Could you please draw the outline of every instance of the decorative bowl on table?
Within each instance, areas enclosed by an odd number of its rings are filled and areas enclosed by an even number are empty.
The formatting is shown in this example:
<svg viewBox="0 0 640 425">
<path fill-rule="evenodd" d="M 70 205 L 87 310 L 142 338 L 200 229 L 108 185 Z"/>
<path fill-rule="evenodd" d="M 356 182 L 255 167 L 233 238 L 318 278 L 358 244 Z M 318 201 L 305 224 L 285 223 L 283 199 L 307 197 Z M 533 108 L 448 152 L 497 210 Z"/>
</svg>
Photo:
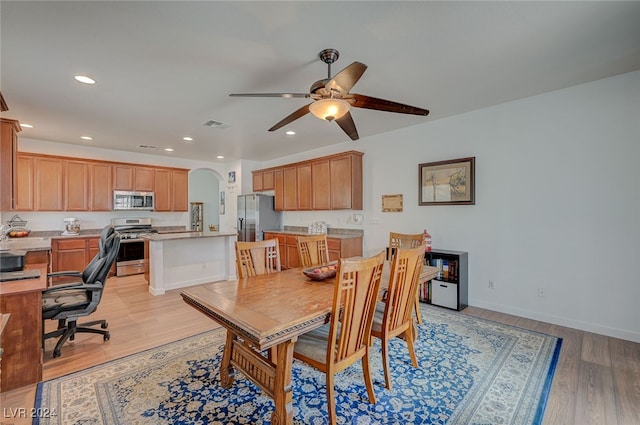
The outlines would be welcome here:
<svg viewBox="0 0 640 425">
<path fill-rule="evenodd" d="M 319 281 L 334 277 L 337 271 L 337 262 L 336 261 L 326 264 L 317 266 L 303 270 L 303 272 L 306 276 L 312 280 Z"/>
</svg>

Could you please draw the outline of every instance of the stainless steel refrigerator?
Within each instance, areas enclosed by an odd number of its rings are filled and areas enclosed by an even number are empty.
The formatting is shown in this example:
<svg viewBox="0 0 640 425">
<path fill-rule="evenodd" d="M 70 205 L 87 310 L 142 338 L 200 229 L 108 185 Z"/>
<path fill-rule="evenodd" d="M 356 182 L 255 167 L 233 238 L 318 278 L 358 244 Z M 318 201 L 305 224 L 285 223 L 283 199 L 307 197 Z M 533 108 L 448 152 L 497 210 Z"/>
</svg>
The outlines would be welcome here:
<svg viewBox="0 0 640 425">
<path fill-rule="evenodd" d="M 263 240 L 263 231 L 268 230 L 282 230 L 282 213 L 274 210 L 274 196 L 261 194 L 238 195 L 238 221 L 237 225 L 239 241 L 255 241 Z"/>
</svg>

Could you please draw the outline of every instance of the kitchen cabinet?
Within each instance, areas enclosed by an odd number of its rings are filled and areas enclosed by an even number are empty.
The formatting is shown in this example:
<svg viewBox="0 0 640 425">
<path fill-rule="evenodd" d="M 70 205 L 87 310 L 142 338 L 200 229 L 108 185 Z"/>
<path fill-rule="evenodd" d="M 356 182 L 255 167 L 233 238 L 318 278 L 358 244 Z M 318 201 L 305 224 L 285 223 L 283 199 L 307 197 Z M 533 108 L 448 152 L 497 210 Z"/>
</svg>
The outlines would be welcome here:
<svg viewBox="0 0 640 425">
<path fill-rule="evenodd" d="M 14 179 L 16 166 L 17 142 L 17 133 L 22 130 L 18 121 L 4 118 L 0 118 L 0 211 L 8 211 L 13 209 L 15 205 L 14 201 L 15 181 Z"/>
<path fill-rule="evenodd" d="M 315 161 L 311 163 L 312 190 L 312 208 L 315 210 L 331 210 L 330 172 L 329 160 Z"/>
<path fill-rule="evenodd" d="M 283 169 L 278 169 L 273 171 L 274 175 L 274 210 L 279 211 L 284 210 L 284 178 Z"/>
<path fill-rule="evenodd" d="M 155 170 L 154 187 L 155 202 L 154 211 L 188 211 L 188 171 L 184 170 L 179 170 L 161 169 L 159 168 Z"/>
<path fill-rule="evenodd" d="M 153 167 L 86 159 L 17 152 L 13 157 L 11 163 L 13 186 L 9 197 L 12 207 L 6 210 L 27 211 L 112 211 L 113 190 L 156 191 L 156 211 L 188 211 L 188 169 L 162 167 Z M 2 157 L 3 168 L 7 158 Z"/>
<path fill-rule="evenodd" d="M 252 176 L 253 190 L 255 192 L 274 190 L 274 170 L 258 170 L 252 172 Z"/>
<path fill-rule="evenodd" d="M 306 164 L 296 166 L 297 187 L 297 210 L 312 210 L 312 168 L 310 163 Z"/>
<path fill-rule="evenodd" d="M 154 169 L 150 167 L 139 166 L 128 164 L 114 164 L 114 190 L 147 191 L 154 191 Z"/>
<path fill-rule="evenodd" d="M 281 265 L 283 269 L 300 267 L 300 263 L 296 239 L 298 235 L 307 235 L 306 233 L 274 232 L 264 232 L 264 239 L 278 239 L 281 259 Z M 347 258 L 357 256 L 362 256 L 362 236 L 358 235 L 345 235 L 335 236 L 327 235 L 327 242 L 330 260 L 336 260 L 340 258 Z"/>
<path fill-rule="evenodd" d="M 90 195 L 89 187 L 90 189 L 89 167 L 88 163 L 84 161 L 66 160 L 64 163 L 64 211 L 88 211 L 90 208 Z"/>
<path fill-rule="evenodd" d="M 52 268 L 52 272 L 63 271 L 78 271 L 82 272 L 99 251 L 99 236 L 81 236 L 61 239 L 54 238 L 51 240 Z M 78 278 L 74 277 L 61 277 L 52 279 L 52 284 L 58 284 L 78 282 Z M 110 272 L 110 276 L 115 274 L 115 262 Z"/>
<path fill-rule="evenodd" d="M 188 170 L 172 170 L 172 199 L 173 203 L 172 208 L 173 211 L 181 211 L 183 212 L 188 210 Z"/>
<path fill-rule="evenodd" d="M 162 170 L 158 169 L 155 173 L 155 180 L 154 185 L 156 189 L 154 193 L 155 196 L 154 201 L 155 202 L 154 209 L 156 211 L 171 211 L 172 207 L 171 197 L 172 191 L 171 170 Z"/>
<path fill-rule="evenodd" d="M 330 174 L 331 210 L 344 209 L 362 210 L 362 154 L 353 152 L 338 157 L 330 158 Z"/>
<path fill-rule="evenodd" d="M 273 187 L 275 198 L 275 209 L 288 211 L 303 210 L 335 210 L 346 209 L 361 210 L 363 206 L 363 168 L 362 161 L 363 153 L 355 151 L 341 153 L 267 169 L 253 171 L 253 191 L 267 190 L 267 184 L 271 180 L 265 176 L 273 174 Z"/>
<path fill-rule="evenodd" d="M 34 159 L 34 164 L 35 178 L 34 176 L 35 188 L 34 192 L 35 198 L 34 208 L 38 211 L 64 211 L 63 196 L 64 192 L 63 185 L 63 173 L 64 165 L 62 159 L 54 157 L 44 157 L 36 156 Z"/>
<path fill-rule="evenodd" d="M 297 171 L 296 167 L 287 167 L 283 169 L 283 177 L 284 181 L 283 192 L 283 210 L 297 210 Z"/>
<path fill-rule="evenodd" d="M 95 211 L 111 211 L 113 200 L 112 165 L 108 163 L 93 162 L 89 163 L 90 183 L 90 210 Z"/>
<path fill-rule="evenodd" d="M 23 154 L 18 154 L 15 161 L 16 167 L 15 173 L 14 175 L 16 180 L 14 198 L 14 209 L 22 211 L 30 211 L 34 210 L 34 174 L 34 159 L 32 156 Z"/>
</svg>

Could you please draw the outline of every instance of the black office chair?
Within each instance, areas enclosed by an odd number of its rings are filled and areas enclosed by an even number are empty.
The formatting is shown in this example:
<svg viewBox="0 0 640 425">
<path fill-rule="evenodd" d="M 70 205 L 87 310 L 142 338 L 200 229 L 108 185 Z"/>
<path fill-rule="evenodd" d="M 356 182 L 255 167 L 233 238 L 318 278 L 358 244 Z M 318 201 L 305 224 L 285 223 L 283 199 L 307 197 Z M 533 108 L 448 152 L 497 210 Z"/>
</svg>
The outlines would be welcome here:
<svg viewBox="0 0 640 425">
<path fill-rule="evenodd" d="M 101 298 L 109 272 L 116 258 L 120 243 L 120 236 L 112 226 L 107 226 L 102 230 L 99 242 L 99 252 L 87 266 L 83 272 L 73 271 L 69 272 L 65 271 L 50 273 L 47 277 L 70 276 L 79 278 L 83 282 L 54 286 L 42 292 L 42 320 L 58 320 L 58 328 L 54 331 L 43 334 L 43 346 L 46 339 L 60 336 L 53 352 L 53 358 L 61 356 L 61 348 L 67 339 L 74 340 L 75 334 L 79 332 L 95 333 L 103 335 L 104 341 L 109 340 L 110 336 L 109 332 L 105 330 L 109 324 L 104 320 L 98 320 L 87 323 L 77 324 L 78 318 L 90 315 L 96 310 Z M 91 328 L 99 324 L 102 329 Z"/>
</svg>

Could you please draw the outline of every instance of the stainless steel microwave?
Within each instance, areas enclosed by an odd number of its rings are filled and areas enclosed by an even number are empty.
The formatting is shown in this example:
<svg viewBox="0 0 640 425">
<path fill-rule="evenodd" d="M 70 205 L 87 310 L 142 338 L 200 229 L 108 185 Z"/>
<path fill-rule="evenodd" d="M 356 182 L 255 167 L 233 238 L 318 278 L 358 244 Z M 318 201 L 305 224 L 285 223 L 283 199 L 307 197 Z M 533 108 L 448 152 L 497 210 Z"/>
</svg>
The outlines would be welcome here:
<svg viewBox="0 0 640 425">
<path fill-rule="evenodd" d="M 145 210 L 149 211 L 154 209 L 154 192 L 121 191 L 115 190 L 113 197 L 113 210 Z"/>
</svg>

